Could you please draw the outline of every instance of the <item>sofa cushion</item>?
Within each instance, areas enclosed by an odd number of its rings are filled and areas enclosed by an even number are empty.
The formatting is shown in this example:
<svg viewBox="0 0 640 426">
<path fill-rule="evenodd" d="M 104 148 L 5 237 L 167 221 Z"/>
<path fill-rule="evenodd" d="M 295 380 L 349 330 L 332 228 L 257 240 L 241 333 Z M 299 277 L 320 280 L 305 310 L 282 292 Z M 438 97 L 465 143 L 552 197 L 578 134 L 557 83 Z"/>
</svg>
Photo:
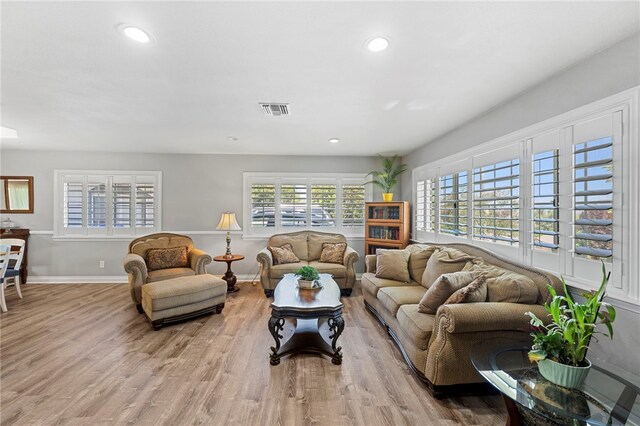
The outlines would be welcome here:
<svg viewBox="0 0 640 426">
<path fill-rule="evenodd" d="M 147 282 L 153 282 L 165 280 L 178 277 L 191 276 L 195 275 L 195 271 L 190 268 L 172 268 L 170 269 L 164 269 L 152 271 L 151 270 L 148 274 Z"/>
<path fill-rule="evenodd" d="M 303 261 L 298 262 L 286 264 L 275 265 L 270 268 L 269 273 L 269 277 L 276 279 L 281 279 L 284 274 L 290 273 L 294 273 L 303 266 L 307 266 L 309 262 Z"/>
<path fill-rule="evenodd" d="M 324 263 L 343 264 L 344 256 L 347 247 L 347 243 L 328 243 L 324 242 L 326 243 L 322 243 L 322 251 L 319 260 L 320 262 Z"/>
<path fill-rule="evenodd" d="M 474 280 L 474 275 L 469 272 L 462 272 L 462 271 L 442 275 L 431 285 L 419 302 L 419 313 L 435 314 L 439 306 L 441 306 L 454 293 L 458 290 L 466 286 Z"/>
<path fill-rule="evenodd" d="M 435 315 L 420 313 L 418 310 L 418 304 L 405 304 L 400 307 L 396 315 L 401 330 L 414 344 L 417 348 L 424 350 L 428 348 L 429 342 L 433 329 L 435 319 Z"/>
<path fill-rule="evenodd" d="M 317 261 L 311 261 L 307 264 L 317 269 L 319 273 L 327 273 L 333 275 L 334 278 L 341 278 L 346 277 L 347 269 L 344 265 L 332 263 L 325 263 Z"/>
<path fill-rule="evenodd" d="M 438 246 L 418 244 L 414 244 L 409 246 L 405 249 L 410 252 L 410 255 L 408 265 L 409 272 L 412 280 L 420 282 L 424 273 L 428 259 L 438 248 Z"/>
<path fill-rule="evenodd" d="M 507 302 L 529 304 L 534 304 L 538 300 L 539 294 L 538 288 L 532 279 L 523 275 L 492 265 L 481 260 L 476 262 L 470 267 L 464 268 L 470 272 L 481 273 L 485 276 L 487 285 L 487 302 Z"/>
<path fill-rule="evenodd" d="M 272 246 L 268 246 L 268 250 L 272 253 L 273 261 L 274 265 L 288 264 L 300 262 L 300 260 L 295 254 L 292 249 L 292 244 L 286 243 L 281 246 L 277 247 Z"/>
<path fill-rule="evenodd" d="M 347 243 L 346 238 L 342 235 L 336 234 L 316 233 L 310 232 L 307 239 L 308 249 L 308 256 L 306 260 L 319 260 L 323 249 L 323 243 Z"/>
<path fill-rule="evenodd" d="M 174 268 L 189 267 L 188 258 L 188 249 L 185 245 L 180 247 L 161 248 L 153 249 L 149 249 L 147 252 L 147 267 L 149 271 Z"/>
<path fill-rule="evenodd" d="M 485 302 L 487 298 L 487 287 L 485 275 L 480 274 L 475 277 L 473 281 L 464 287 L 454 292 L 443 304 L 472 303 Z"/>
<path fill-rule="evenodd" d="M 415 304 L 419 302 L 427 290 L 419 285 L 405 285 L 400 287 L 386 287 L 379 290 L 377 297 L 381 304 L 389 313 L 395 317 L 400 306 L 407 304 Z"/>
<path fill-rule="evenodd" d="M 376 277 L 374 273 L 364 272 L 361 278 L 361 284 L 364 290 L 368 292 L 373 296 L 377 296 L 378 292 L 381 288 L 390 287 L 395 287 L 411 285 L 416 285 L 419 283 L 413 282 L 409 283 L 405 283 L 400 281 Z"/>
<path fill-rule="evenodd" d="M 428 288 L 442 275 L 461 271 L 469 261 L 473 259 L 473 257 L 459 250 L 451 248 L 439 248 L 429 257 L 421 282 L 424 287 Z"/>
<path fill-rule="evenodd" d="M 410 252 L 406 250 L 388 249 L 378 249 L 376 252 L 377 257 L 376 262 L 376 277 L 396 280 L 404 282 L 409 282 L 411 279 L 408 268 L 408 264 Z"/>
<path fill-rule="evenodd" d="M 307 237 L 307 233 L 301 233 L 299 234 L 278 234 L 273 236 L 269 239 L 268 246 L 280 247 L 286 244 L 291 244 L 292 250 L 298 258 L 302 261 L 309 261 L 308 252 Z"/>
</svg>

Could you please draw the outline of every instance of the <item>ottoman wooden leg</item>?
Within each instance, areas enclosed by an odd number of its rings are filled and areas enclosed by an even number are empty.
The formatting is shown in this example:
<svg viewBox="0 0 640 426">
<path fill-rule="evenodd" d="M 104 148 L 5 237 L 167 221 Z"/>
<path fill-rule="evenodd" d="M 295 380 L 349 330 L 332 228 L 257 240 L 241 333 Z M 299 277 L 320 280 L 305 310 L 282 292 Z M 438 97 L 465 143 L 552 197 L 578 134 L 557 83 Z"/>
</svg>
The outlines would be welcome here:
<svg viewBox="0 0 640 426">
<path fill-rule="evenodd" d="M 163 325 L 163 320 L 155 320 L 157 321 L 152 321 L 151 324 L 154 330 L 157 331 L 161 329 Z"/>
<path fill-rule="evenodd" d="M 218 314 L 220 314 L 222 311 L 225 305 L 225 303 L 221 303 L 223 304 L 216 305 L 215 308 L 215 312 Z"/>
</svg>

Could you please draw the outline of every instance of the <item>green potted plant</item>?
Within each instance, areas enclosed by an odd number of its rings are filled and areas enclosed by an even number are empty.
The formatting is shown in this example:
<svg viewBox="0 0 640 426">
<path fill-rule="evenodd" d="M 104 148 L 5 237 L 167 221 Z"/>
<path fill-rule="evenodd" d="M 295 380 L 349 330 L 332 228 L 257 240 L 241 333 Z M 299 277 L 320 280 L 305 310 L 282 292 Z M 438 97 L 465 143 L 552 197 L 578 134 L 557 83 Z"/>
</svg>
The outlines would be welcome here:
<svg viewBox="0 0 640 426">
<path fill-rule="evenodd" d="M 392 157 L 386 157 L 380 156 L 383 163 L 383 168 L 379 171 L 372 171 L 367 174 L 367 176 L 372 176 L 372 180 L 366 183 L 371 183 L 379 187 L 383 190 L 383 201 L 388 202 L 393 201 L 393 195 L 392 190 L 397 185 L 400 175 L 407 170 L 407 165 L 401 163 L 400 157 L 396 155 Z"/>
<path fill-rule="evenodd" d="M 613 339 L 613 324 L 616 314 L 614 307 L 602 301 L 605 295 L 605 289 L 610 277 L 603 262 L 602 266 L 603 274 L 602 281 L 597 291 L 586 292 L 582 294 L 585 300 L 581 304 L 574 301 L 570 295 L 563 277 L 562 282 L 565 295 L 558 295 L 553 287 L 549 286 L 549 291 L 552 297 L 551 302 L 544 305 L 552 321 L 547 325 L 532 312 L 527 313 L 531 318 L 530 322 L 534 329 L 532 333 L 533 341 L 532 348 L 528 355 L 531 362 L 537 362 L 541 375 L 551 382 L 564 387 L 571 388 L 579 387 L 585 379 L 591 365 L 586 355 L 591 339 L 597 332 Z M 599 325 L 606 326 L 608 333 L 601 333 L 595 329 Z"/>
<path fill-rule="evenodd" d="M 298 284 L 300 288 L 308 289 L 313 288 L 318 286 L 317 282 L 320 277 L 318 271 L 314 267 L 308 266 L 304 266 L 297 270 L 295 274 L 298 279 Z"/>
</svg>

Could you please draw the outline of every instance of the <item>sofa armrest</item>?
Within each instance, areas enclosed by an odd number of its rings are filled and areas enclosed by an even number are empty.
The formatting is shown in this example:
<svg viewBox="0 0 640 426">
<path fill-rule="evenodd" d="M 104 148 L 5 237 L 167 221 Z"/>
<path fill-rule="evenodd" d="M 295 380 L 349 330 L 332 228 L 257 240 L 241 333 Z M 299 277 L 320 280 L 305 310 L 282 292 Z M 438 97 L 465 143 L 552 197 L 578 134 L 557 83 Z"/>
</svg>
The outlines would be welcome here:
<svg viewBox="0 0 640 426">
<path fill-rule="evenodd" d="M 212 262 L 212 256 L 202 250 L 195 248 L 188 252 L 188 258 L 191 269 L 195 271 L 196 275 L 206 274 L 206 265 Z"/>
<path fill-rule="evenodd" d="M 465 333 L 491 331 L 522 331 L 527 332 L 531 331 L 530 318 L 526 313 L 531 312 L 547 323 L 548 314 L 543 305 L 499 302 L 485 302 L 481 303 L 467 303 L 443 305 L 437 309 L 434 330 L 441 325 L 447 333 Z"/>
<path fill-rule="evenodd" d="M 135 304 L 141 304 L 141 286 L 146 283 L 148 276 L 148 272 L 146 264 L 144 260 L 140 255 L 129 253 L 125 258 L 123 262 L 124 270 L 128 273 L 131 297 Z"/>
<path fill-rule="evenodd" d="M 266 248 L 264 248 L 258 252 L 256 259 L 262 266 L 263 268 L 268 269 L 272 267 L 273 265 L 273 258 L 271 252 Z"/>
<path fill-rule="evenodd" d="M 376 255 L 366 255 L 365 258 L 365 262 L 366 272 L 376 273 Z"/>
<path fill-rule="evenodd" d="M 347 267 L 347 268 L 352 267 L 352 265 L 358 261 L 359 257 L 359 255 L 356 250 L 350 247 L 347 247 L 345 251 L 343 261 L 343 265 Z"/>
</svg>

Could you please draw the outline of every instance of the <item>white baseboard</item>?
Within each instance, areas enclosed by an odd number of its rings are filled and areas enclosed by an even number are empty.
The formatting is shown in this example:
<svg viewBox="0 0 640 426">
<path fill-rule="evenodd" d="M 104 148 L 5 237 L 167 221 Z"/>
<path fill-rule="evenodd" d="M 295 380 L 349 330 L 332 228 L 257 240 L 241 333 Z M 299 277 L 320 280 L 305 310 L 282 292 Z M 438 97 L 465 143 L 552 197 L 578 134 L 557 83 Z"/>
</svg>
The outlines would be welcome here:
<svg viewBox="0 0 640 426">
<path fill-rule="evenodd" d="M 97 283 L 101 284 L 110 283 L 110 284 L 117 283 L 127 283 L 128 281 L 127 276 L 120 275 L 112 276 L 34 276 L 30 275 L 27 280 L 27 284 L 68 284 L 91 283 Z"/>
</svg>

